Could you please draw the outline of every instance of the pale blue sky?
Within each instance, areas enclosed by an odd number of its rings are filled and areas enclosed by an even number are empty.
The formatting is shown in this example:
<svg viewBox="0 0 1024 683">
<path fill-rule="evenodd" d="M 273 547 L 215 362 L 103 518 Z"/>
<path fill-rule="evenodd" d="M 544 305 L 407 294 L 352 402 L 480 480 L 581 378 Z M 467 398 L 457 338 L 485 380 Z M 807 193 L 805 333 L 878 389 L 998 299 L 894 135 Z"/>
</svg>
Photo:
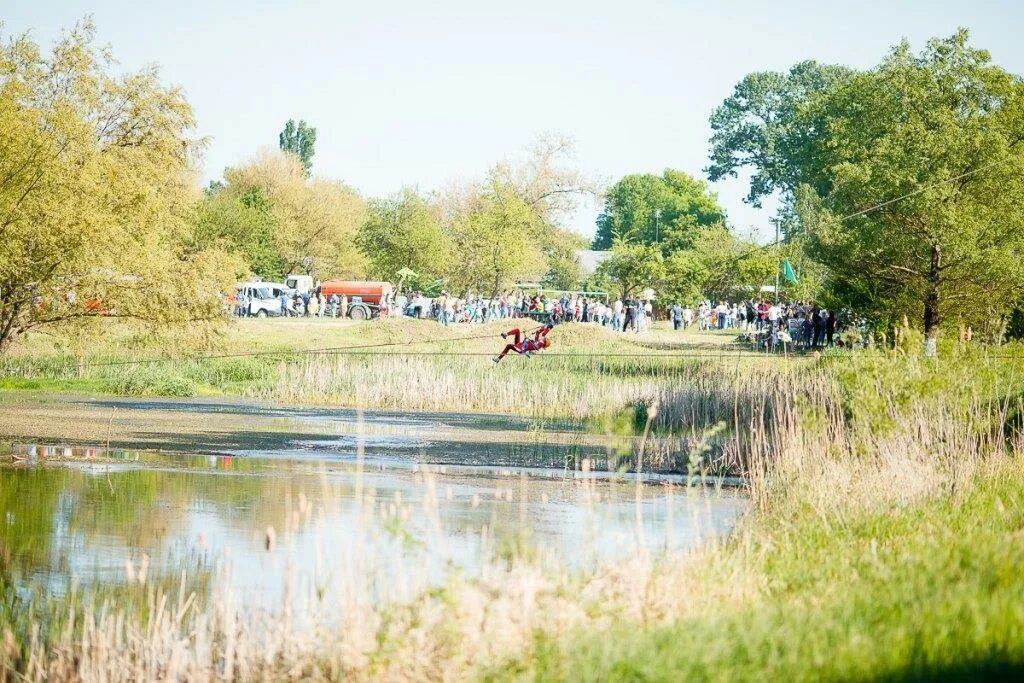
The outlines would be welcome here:
<svg viewBox="0 0 1024 683">
<path fill-rule="evenodd" d="M 210 138 L 203 171 L 206 179 L 219 177 L 224 167 L 251 157 L 260 146 L 273 145 L 286 118 L 304 118 L 319 129 L 314 172 L 343 179 L 368 196 L 388 194 L 410 184 L 430 191 L 453 179 L 479 178 L 495 160 L 517 154 L 538 132 L 553 131 L 575 137 L 581 169 L 604 179 L 674 167 L 699 175 L 706 164 L 709 114 L 748 71 L 786 68 L 803 58 L 866 67 L 878 62 L 890 46 L 906 36 L 919 48 L 928 37 L 951 34 L 959 25 L 971 28 L 973 44 L 990 49 L 997 64 L 1024 74 L 1024 3 L 1010 0 L 809 2 L 795 0 L 694 2 L 658 0 L 516 1 L 238 2 L 179 0 L 6 0 L 1 16 L 7 34 L 31 30 L 36 39 L 47 44 L 64 28 L 90 13 L 124 69 L 159 63 L 166 80 L 183 86 L 197 114 L 200 134 Z M 746 183 L 736 180 L 714 185 L 734 224 L 743 231 L 752 226 L 768 237 L 770 212 L 743 205 Z M 583 210 L 573 219 L 574 228 L 591 235 L 596 208 Z"/>
</svg>

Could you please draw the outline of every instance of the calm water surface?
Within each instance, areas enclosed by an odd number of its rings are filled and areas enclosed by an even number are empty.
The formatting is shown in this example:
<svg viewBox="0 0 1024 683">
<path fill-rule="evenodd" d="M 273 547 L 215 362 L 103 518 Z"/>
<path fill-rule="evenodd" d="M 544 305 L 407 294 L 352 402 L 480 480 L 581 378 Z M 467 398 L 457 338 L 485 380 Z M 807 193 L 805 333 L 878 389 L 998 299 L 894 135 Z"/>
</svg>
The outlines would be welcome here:
<svg viewBox="0 0 1024 683">
<path fill-rule="evenodd" d="M 194 577 L 220 569 L 236 589 L 257 598 L 279 596 L 292 576 L 301 576 L 310 585 L 326 585 L 341 578 L 393 597 L 434 581 L 453 569 L 473 575 L 485 571 L 514 550 L 555 565 L 582 568 L 647 550 L 683 549 L 727 532 L 747 505 L 744 495 L 728 490 L 670 485 L 671 478 L 639 484 L 632 478 L 559 469 L 416 464 L 378 454 L 369 460 L 310 458 L 294 451 L 224 456 L 19 444 L 0 466 L 0 570 L 23 588 L 34 585 L 57 594 L 76 584 L 121 583 L 144 568 L 148 579 L 176 579 L 183 571 Z"/>
</svg>

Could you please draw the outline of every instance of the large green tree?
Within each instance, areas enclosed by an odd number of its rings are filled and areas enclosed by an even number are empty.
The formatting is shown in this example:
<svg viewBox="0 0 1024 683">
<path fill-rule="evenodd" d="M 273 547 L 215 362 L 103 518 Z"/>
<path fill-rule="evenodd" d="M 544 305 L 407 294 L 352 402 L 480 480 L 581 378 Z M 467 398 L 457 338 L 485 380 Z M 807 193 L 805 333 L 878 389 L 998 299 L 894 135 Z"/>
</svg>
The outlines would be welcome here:
<svg viewBox="0 0 1024 683">
<path fill-rule="evenodd" d="M 1024 231 L 1021 207 L 1024 196 L 1024 100 L 1021 79 L 991 63 L 989 52 L 971 47 L 966 30 L 948 38 L 933 40 L 917 55 L 905 41 L 893 49 L 877 68 L 860 72 L 805 61 L 784 74 L 764 73 L 748 75 L 713 116 L 711 179 L 734 175 L 742 166 L 752 171 L 750 202 L 777 191 L 786 201 L 786 235 L 796 238 L 808 257 L 825 266 L 822 282 L 830 299 L 869 314 L 880 323 L 893 323 L 906 315 L 919 322 L 932 340 L 944 321 L 971 323 L 1003 314 L 1018 299 Z"/>
<path fill-rule="evenodd" d="M 737 175 L 740 169 L 750 170 L 750 188 L 746 201 L 756 206 L 767 196 L 777 193 L 790 200 L 798 185 L 813 181 L 805 171 L 827 136 L 827 131 L 809 128 L 800 115 L 810 101 L 851 78 L 854 72 L 845 67 L 806 61 L 795 65 L 786 73 L 771 71 L 750 73 L 735 86 L 734 91 L 710 116 L 712 132 L 710 156 L 711 162 L 705 171 L 712 182 Z"/>
<path fill-rule="evenodd" d="M 455 291 L 468 291 L 489 296 L 497 295 L 521 279 L 537 280 L 547 272 L 547 262 L 539 239 L 546 227 L 535 211 L 518 196 L 501 184 L 492 183 L 491 187 L 481 195 L 474 209 L 456 220 L 452 229 L 459 260 L 450 273 L 450 279 Z"/>
<path fill-rule="evenodd" d="M 370 275 L 394 281 L 399 271 L 407 267 L 415 272 L 420 281 L 436 280 L 446 274 L 455 248 L 454 242 L 440 222 L 437 210 L 415 191 L 407 189 L 391 198 L 373 200 L 369 202 L 365 221 L 357 234 L 355 243 L 368 260 Z"/>
<path fill-rule="evenodd" d="M 801 175 L 810 181 L 800 190 L 800 211 L 812 255 L 830 268 L 833 287 L 858 306 L 890 319 L 908 315 L 921 320 L 926 333 L 933 338 L 943 320 L 974 322 L 1004 311 L 1020 296 L 1024 242 L 1024 89 L 1021 79 L 992 64 L 987 51 L 970 47 L 966 30 L 947 39 L 933 40 L 918 55 L 904 42 L 897 46 L 876 69 L 856 75 L 808 103 L 798 120 L 804 129 L 825 132 L 813 155 L 801 162 Z"/>
<path fill-rule="evenodd" d="M 280 280 L 287 266 L 277 246 L 277 234 L 278 222 L 262 189 L 254 186 L 240 196 L 234 196 L 221 187 L 211 190 L 205 198 L 196 205 L 192 220 L 194 225 L 192 240 L 196 246 L 219 244 L 225 249 L 238 255 L 245 261 L 250 271 L 265 280 Z"/>
<path fill-rule="evenodd" d="M 26 35 L 0 42 L 0 350 L 22 333 L 42 326 L 78 323 L 99 315 L 116 316 L 156 332 L 187 324 L 218 323 L 224 316 L 219 296 L 230 287 L 241 265 L 214 244 L 199 249 L 191 239 L 187 216 L 195 197 L 191 164 L 198 143 L 188 135 L 193 127 L 193 113 L 180 90 L 162 85 L 155 69 L 127 74 L 115 68 L 106 51 L 95 46 L 95 29 L 87 23 L 64 35 L 47 55 Z"/>
<path fill-rule="evenodd" d="M 597 219 L 597 228 L 593 244 L 594 249 L 608 249 L 618 242 L 633 244 L 658 245 L 664 254 L 689 247 L 697 230 L 701 227 L 724 223 L 725 215 L 714 194 L 709 191 L 705 183 L 680 171 L 668 169 L 661 176 L 646 174 L 626 175 L 607 191 L 604 210 Z"/>
<path fill-rule="evenodd" d="M 312 159 L 315 153 L 315 146 L 317 134 L 316 128 L 308 125 L 303 119 L 297 122 L 290 119 L 286 123 L 282 131 L 279 135 L 279 148 L 283 151 L 295 154 L 300 160 L 306 176 L 310 176 L 312 165 Z"/>
</svg>

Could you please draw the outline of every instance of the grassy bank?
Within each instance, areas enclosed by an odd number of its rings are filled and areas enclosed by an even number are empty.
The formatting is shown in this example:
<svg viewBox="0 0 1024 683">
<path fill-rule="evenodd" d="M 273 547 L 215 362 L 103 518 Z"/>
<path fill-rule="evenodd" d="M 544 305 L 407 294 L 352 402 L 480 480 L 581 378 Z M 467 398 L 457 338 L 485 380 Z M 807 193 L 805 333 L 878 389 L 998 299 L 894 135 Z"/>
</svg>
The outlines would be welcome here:
<svg viewBox="0 0 1024 683">
<path fill-rule="evenodd" d="M 489 569 L 476 579 L 453 573 L 439 587 L 424 585 L 412 600 L 372 602 L 365 597 L 380 592 L 358 557 L 346 559 L 326 594 L 293 595 L 281 609 L 303 618 L 285 619 L 244 609 L 228 586 L 218 585 L 199 603 L 170 594 L 163 610 L 121 613 L 112 607 L 76 611 L 49 640 L 10 630 L 5 663 L 34 678 L 75 674 L 87 679 L 124 677 L 350 678 L 359 680 L 490 679 L 641 680 L 935 679 L 1009 676 L 1024 671 L 1024 583 L 1018 570 L 1024 560 L 1024 483 L 1017 360 L 989 357 L 969 349 L 939 364 L 897 354 L 864 354 L 842 364 L 828 359 L 798 374 L 770 368 L 728 379 L 720 373 L 703 385 L 707 398 L 698 399 L 692 386 L 662 387 L 653 421 L 664 419 L 731 425 L 728 445 L 746 465 L 754 507 L 729 540 L 690 554 L 644 556 L 575 573 L 545 562 L 528 540 L 488 551 Z M 315 511 L 295 510 L 296 524 L 315 523 Z M 431 518 L 434 503 L 412 513 Z M 365 514 L 394 514 L 374 507 Z"/>
<path fill-rule="evenodd" d="M 1024 555 L 1020 531 L 1024 518 L 1024 474 L 1018 462 L 984 469 L 962 481 L 961 491 L 936 493 L 916 503 L 848 516 L 840 507 L 825 517 L 774 509 L 740 533 L 722 557 L 709 560 L 708 577 L 716 563 L 730 558 L 736 569 L 721 580 L 756 586 L 747 600 L 722 589 L 719 602 L 670 620 L 636 621 L 614 627 L 597 639 L 582 632 L 568 638 L 540 635 L 526 655 L 490 671 L 498 678 L 601 680 L 969 680 L 1007 678 L 1024 674 L 1024 584 L 1019 571 Z"/>
<path fill-rule="evenodd" d="M 561 325 L 552 333 L 553 349 L 530 359 L 512 356 L 496 367 L 490 359 L 504 343 L 499 334 L 508 324 L 444 328 L 431 321 L 387 320 L 361 324 L 339 321 L 280 321 L 235 321 L 216 349 L 186 352 L 151 347 L 116 335 L 82 353 L 48 338 L 34 337 L 0 360 L 0 390 L 77 391 L 134 396 L 236 396 L 279 402 L 341 405 L 383 409 L 492 412 L 539 418 L 594 419 L 627 405 L 649 400 L 658 388 L 712 379 L 721 372 L 786 361 L 768 361 L 732 343 L 732 334 L 683 334 L 660 328 L 640 337 L 583 325 Z M 307 354 L 304 350 L 361 346 L 355 352 Z M 156 358 L 162 362 L 132 364 L 136 360 Z"/>
</svg>

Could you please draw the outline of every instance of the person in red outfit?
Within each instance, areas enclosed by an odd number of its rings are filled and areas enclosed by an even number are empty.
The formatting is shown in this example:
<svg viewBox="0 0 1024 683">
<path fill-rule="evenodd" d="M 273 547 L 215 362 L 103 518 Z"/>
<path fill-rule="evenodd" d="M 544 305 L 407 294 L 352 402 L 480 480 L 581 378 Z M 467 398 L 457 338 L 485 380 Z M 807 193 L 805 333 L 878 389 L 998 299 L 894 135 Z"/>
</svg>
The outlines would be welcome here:
<svg viewBox="0 0 1024 683">
<path fill-rule="evenodd" d="M 533 353 L 549 347 L 551 342 L 547 337 L 553 326 L 548 324 L 537 329 L 531 337 L 525 337 L 519 328 L 514 328 L 501 335 L 504 339 L 512 337 L 512 343 L 507 344 L 500 354 L 492 359 L 496 363 L 500 362 L 508 353 L 513 351 L 519 354 L 529 356 Z"/>
</svg>

